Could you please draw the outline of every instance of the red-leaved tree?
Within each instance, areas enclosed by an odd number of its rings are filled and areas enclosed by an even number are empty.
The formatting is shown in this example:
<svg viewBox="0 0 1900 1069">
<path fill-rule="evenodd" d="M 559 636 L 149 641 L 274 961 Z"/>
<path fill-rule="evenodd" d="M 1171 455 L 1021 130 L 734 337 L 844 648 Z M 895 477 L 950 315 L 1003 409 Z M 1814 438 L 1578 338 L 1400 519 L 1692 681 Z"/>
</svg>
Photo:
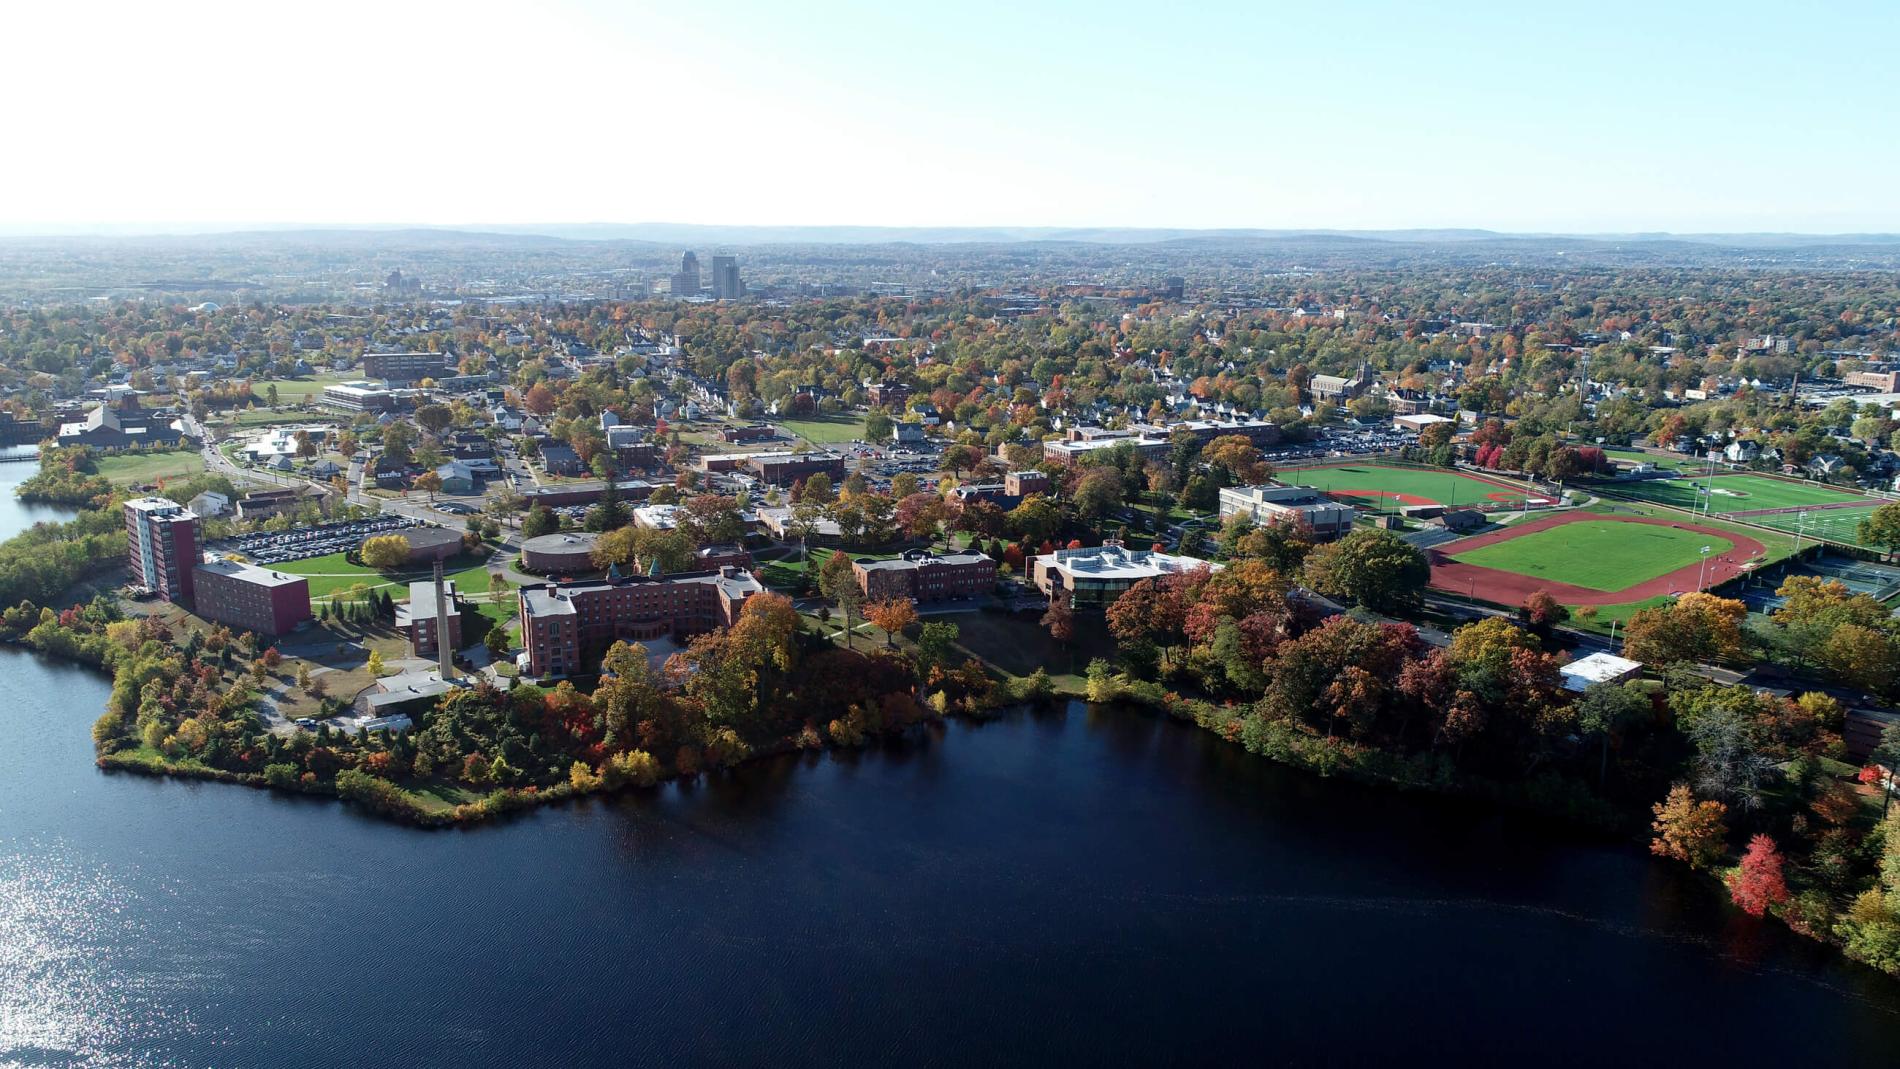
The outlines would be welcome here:
<svg viewBox="0 0 1900 1069">
<path fill-rule="evenodd" d="M 1786 902 L 1790 896 L 1783 874 L 1783 860 L 1773 840 L 1767 834 L 1756 834 L 1751 840 L 1738 870 L 1729 880 L 1732 899 L 1736 905 L 1751 915 L 1762 916 L 1771 906 Z"/>
</svg>

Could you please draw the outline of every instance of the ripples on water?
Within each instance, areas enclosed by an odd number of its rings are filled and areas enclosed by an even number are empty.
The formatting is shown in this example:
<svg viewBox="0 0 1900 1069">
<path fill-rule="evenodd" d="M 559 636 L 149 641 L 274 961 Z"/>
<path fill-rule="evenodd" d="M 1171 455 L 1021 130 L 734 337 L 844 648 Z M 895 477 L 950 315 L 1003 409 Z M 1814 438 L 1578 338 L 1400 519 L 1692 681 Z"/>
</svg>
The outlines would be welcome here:
<svg viewBox="0 0 1900 1069">
<path fill-rule="evenodd" d="M 151 1037 L 192 1032 L 189 1004 L 194 979 L 188 971 L 128 974 L 115 967 L 119 949 L 153 939 L 152 926 L 163 923 L 103 864 L 72 861 L 72 843 L 29 841 L 0 856 L 0 1056 L 24 1064 L 84 1064 L 134 1066 L 153 1064 L 135 1053 Z"/>
</svg>

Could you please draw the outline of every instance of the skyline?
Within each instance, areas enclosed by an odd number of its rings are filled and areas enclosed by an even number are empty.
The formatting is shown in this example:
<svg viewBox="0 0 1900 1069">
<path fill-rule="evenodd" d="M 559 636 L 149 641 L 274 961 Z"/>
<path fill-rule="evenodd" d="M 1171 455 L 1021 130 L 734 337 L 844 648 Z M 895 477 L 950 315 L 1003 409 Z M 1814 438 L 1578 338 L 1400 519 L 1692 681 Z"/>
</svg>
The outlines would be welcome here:
<svg viewBox="0 0 1900 1069">
<path fill-rule="evenodd" d="M 1334 7 L 1322 21 L 1285 5 L 1213 4 L 1161 20 L 1138 5 L 959 5 L 953 14 L 844 3 L 795 10 L 735 0 L 716 23 L 660 5 L 560 2 L 527 14 L 496 2 L 329 5 L 324 16 L 210 0 L 168 10 L 112 1 L 13 13 L 22 39 L 42 42 L 0 73 L 0 90 L 21 101 L 13 143 L 37 146 L 29 165 L 0 177 L 0 232 L 192 224 L 202 230 L 350 225 L 468 227 L 656 219 L 767 226 L 1401 229 L 1478 228 L 1514 233 L 1900 232 L 1900 204 L 1887 195 L 1900 153 L 1884 103 L 1900 97 L 1900 71 L 1838 57 L 1842 43 L 1900 28 L 1900 10 L 1865 2 L 1825 3 L 1796 17 L 1768 4 L 1592 5 L 1566 39 L 1490 0 L 1446 14 L 1373 0 Z"/>
</svg>

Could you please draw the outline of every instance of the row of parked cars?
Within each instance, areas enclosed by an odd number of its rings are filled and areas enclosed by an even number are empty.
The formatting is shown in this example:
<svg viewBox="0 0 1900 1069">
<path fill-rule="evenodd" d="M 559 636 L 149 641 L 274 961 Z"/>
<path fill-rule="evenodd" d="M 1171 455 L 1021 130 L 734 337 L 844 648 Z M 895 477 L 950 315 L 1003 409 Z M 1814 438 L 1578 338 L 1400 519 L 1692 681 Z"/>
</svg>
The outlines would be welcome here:
<svg viewBox="0 0 1900 1069">
<path fill-rule="evenodd" d="M 1283 444 L 1262 450 L 1268 460 L 1280 462 L 1390 453 L 1417 442 L 1416 435 L 1388 427 L 1378 428 L 1326 429 L 1321 436 L 1307 442 Z"/>
<path fill-rule="evenodd" d="M 263 565 L 305 559 L 353 549 L 369 536 L 414 526 L 413 521 L 394 516 L 327 524 L 282 532 L 258 532 L 234 537 L 230 547 Z"/>
</svg>

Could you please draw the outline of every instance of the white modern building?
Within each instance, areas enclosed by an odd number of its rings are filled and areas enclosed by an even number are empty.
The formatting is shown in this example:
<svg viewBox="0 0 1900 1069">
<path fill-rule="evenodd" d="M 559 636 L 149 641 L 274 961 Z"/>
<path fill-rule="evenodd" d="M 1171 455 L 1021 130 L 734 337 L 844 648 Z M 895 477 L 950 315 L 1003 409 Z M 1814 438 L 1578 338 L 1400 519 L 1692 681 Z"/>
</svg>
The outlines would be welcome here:
<svg viewBox="0 0 1900 1069">
<path fill-rule="evenodd" d="M 1053 553 L 1035 556 L 1030 560 L 1030 575 L 1038 588 L 1051 597 L 1058 588 L 1069 590 L 1075 605 L 1105 605 L 1114 601 L 1124 591 L 1141 580 L 1202 569 L 1222 570 L 1224 565 L 1189 556 L 1125 547 L 1120 541 L 1111 539 L 1100 546 L 1058 550 Z"/>
</svg>

